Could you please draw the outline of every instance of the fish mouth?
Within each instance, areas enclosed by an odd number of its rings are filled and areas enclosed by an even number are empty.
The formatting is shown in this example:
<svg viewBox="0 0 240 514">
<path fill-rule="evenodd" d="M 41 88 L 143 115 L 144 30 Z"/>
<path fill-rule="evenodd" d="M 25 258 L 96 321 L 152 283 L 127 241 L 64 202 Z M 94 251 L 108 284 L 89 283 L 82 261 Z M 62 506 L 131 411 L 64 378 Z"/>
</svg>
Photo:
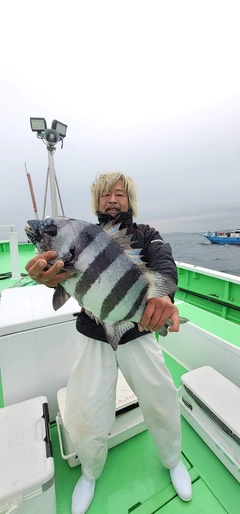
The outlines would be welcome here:
<svg viewBox="0 0 240 514">
<path fill-rule="evenodd" d="M 29 225 L 26 225 L 25 228 L 25 232 L 28 234 L 34 233 L 34 232 Z"/>
<path fill-rule="evenodd" d="M 30 221 L 25 227 L 25 232 L 27 236 L 33 244 L 37 244 L 36 243 L 41 241 L 42 237 L 42 236 L 36 226 L 34 226 L 34 222 Z"/>
</svg>

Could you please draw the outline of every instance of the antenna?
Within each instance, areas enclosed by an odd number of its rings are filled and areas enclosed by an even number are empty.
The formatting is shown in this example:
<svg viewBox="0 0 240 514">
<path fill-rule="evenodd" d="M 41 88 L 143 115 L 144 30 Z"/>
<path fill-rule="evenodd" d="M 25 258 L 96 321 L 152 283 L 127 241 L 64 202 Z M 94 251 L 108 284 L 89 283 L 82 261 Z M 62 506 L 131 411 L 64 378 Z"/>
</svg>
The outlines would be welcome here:
<svg viewBox="0 0 240 514">
<path fill-rule="evenodd" d="M 30 174 L 27 171 L 27 167 L 25 162 L 24 164 L 27 176 L 28 183 L 29 185 L 30 193 L 32 201 L 33 207 L 35 213 L 36 219 L 38 219 L 38 215 L 36 202 L 34 192 L 32 183 Z"/>
</svg>

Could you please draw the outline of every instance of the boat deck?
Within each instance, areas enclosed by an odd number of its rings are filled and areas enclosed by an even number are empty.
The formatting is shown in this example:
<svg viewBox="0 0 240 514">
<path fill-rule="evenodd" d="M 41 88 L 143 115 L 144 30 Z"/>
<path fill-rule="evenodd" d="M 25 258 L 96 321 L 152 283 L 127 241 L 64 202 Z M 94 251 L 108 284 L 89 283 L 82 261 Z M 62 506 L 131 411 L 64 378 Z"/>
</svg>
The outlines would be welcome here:
<svg viewBox="0 0 240 514">
<path fill-rule="evenodd" d="M 186 421 L 182 417 L 182 457 L 189 470 L 193 485 L 193 499 L 188 503 L 181 501 L 176 494 L 171 484 L 169 472 L 161 466 L 155 447 L 147 430 L 109 450 L 107 461 L 102 474 L 97 482 L 95 497 L 88 511 L 89 514 L 153 514 L 157 513 L 166 514 L 240 514 L 240 484 L 231 474 Z M 70 514 L 71 495 L 75 484 L 80 475 L 80 465 L 73 468 L 61 458 L 56 423 L 51 423 L 51 430 L 55 467 L 55 476 L 57 507 L 57 514 Z M 198 323 L 204 329 L 215 333 L 217 337 L 232 337 L 235 345 L 240 341 L 239 333 L 240 327 L 235 328 L 231 322 L 231 334 L 228 333 L 228 321 L 220 319 L 210 313 L 205 313 L 204 322 L 201 316 L 201 310 L 181 302 L 179 306 L 180 313 L 190 318 L 192 323 Z M 166 363 L 173 377 L 176 387 L 180 386 L 181 375 L 188 370 L 178 362 L 165 350 L 164 354 Z M 25 274 L 24 265 L 34 255 L 33 248 L 28 248 L 21 257 L 21 272 Z M 7 261 L 1 253 L 0 258 L 0 274 L 9 272 L 9 255 Z M 0 290 L 5 288 L 14 286 L 19 281 L 4 277 L 0 284 Z M 0 386 L 0 408 L 4 405 Z M 23 277 L 20 282 L 29 284 L 28 279 Z"/>
<path fill-rule="evenodd" d="M 193 486 L 193 498 L 188 504 L 180 500 L 173 489 L 169 476 L 169 472 L 162 466 L 150 435 L 147 430 L 109 450 L 106 464 L 102 474 L 97 482 L 94 500 L 88 510 L 88 514 L 153 514 L 157 513 L 166 514 L 225 514 L 240 514 L 240 485 L 187 422 L 183 417 L 182 419 L 182 458 L 189 470 Z M 57 510 L 57 514 L 70 514 L 71 495 L 75 484 L 81 473 L 80 466 L 70 468 L 69 463 L 61 458 L 56 423 L 51 423 L 51 432 L 55 469 L 55 479 Z M 165 352 L 165 361 L 172 374 L 176 387 L 180 386 L 181 375 L 188 371 Z M 1 406 L 3 405 L 1 396 Z"/>
<path fill-rule="evenodd" d="M 182 418 L 182 453 L 183 459 L 189 470 L 193 485 L 193 499 L 188 503 L 181 501 L 177 496 L 171 484 L 168 471 L 161 466 L 155 447 L 147 430 L 127 441 L 109 450 L 107 461 L 103 472 L 97 483 L 94 501 L 88 510 L 89 514 L 151 514 L 155 513 L 168 514 L 220 514 L 224 513 L 233 514 L 240 514 L 240 485 L 186 421 Z M 56 426 L 52 426 L 51 431 L 55 463 L 56 478 L 57 514 L 70 514 L 71 494 L 74 486 L 80 475 L 80 467 L 70 468 L 67 462 L 61 459 Z M 166 363 L 172 374 L 176 386 L 180 387 L 180 377 L 186 370 L 171 357 L 165 354 Z"/>
</svg>

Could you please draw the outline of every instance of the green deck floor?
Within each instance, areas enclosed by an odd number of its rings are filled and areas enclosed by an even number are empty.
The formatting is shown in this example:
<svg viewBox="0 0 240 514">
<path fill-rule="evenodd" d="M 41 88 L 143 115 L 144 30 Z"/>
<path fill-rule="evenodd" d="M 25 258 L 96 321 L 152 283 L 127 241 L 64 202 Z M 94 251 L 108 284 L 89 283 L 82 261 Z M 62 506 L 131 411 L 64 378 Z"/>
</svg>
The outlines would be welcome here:
<svg viewBox="0 0 240 514">
<path fill-rule="evenodd" d="M 155 447 L 147 430 L 146 431 L 123 443 L 109 450 L 107 461 L 103 473 L 97 482 L 94 500 L 88 511 L 89 514 L 152 514 L 158 512 L 162 514 L 240 514 L 240 485 L 185 420 L 182 418 L 182 457 L 189 470 L 193 484 L 193 500 L 188 503 L 182 502 L 177 496 L 171 484 L 168 471 L 161 466 Z M 56 478 L 57 514 L 70 514 L 71 494 L 75 484 L 80 475 L 80 466 L 71 469 L 67 462 L 61 459 L 56 426 L 52 426 L 51 430 L 54 454 Z M 165 354 L 165 361 L 173 376 L 176 387 L 180 387 L 180 377 L 186 370 L 169 356 Z"/>
</svg>

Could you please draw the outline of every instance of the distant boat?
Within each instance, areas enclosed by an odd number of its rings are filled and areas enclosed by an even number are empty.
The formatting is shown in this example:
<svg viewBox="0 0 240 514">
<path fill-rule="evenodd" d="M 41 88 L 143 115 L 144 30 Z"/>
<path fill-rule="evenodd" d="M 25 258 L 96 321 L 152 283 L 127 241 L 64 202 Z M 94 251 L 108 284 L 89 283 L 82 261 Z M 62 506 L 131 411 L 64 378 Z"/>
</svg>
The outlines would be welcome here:
<svg viewBox="0 0 240 514">
<path fill-rule="evenodd" d="M 240 245 L 240 228 L 237 229 L 233 231 L 220 231 L 210 232 L 212 231 L 204 232 L 199 232 L 199 235 L 207 238 L 210 242 L 214 244 L 229 245 Z"/>
</svg>

